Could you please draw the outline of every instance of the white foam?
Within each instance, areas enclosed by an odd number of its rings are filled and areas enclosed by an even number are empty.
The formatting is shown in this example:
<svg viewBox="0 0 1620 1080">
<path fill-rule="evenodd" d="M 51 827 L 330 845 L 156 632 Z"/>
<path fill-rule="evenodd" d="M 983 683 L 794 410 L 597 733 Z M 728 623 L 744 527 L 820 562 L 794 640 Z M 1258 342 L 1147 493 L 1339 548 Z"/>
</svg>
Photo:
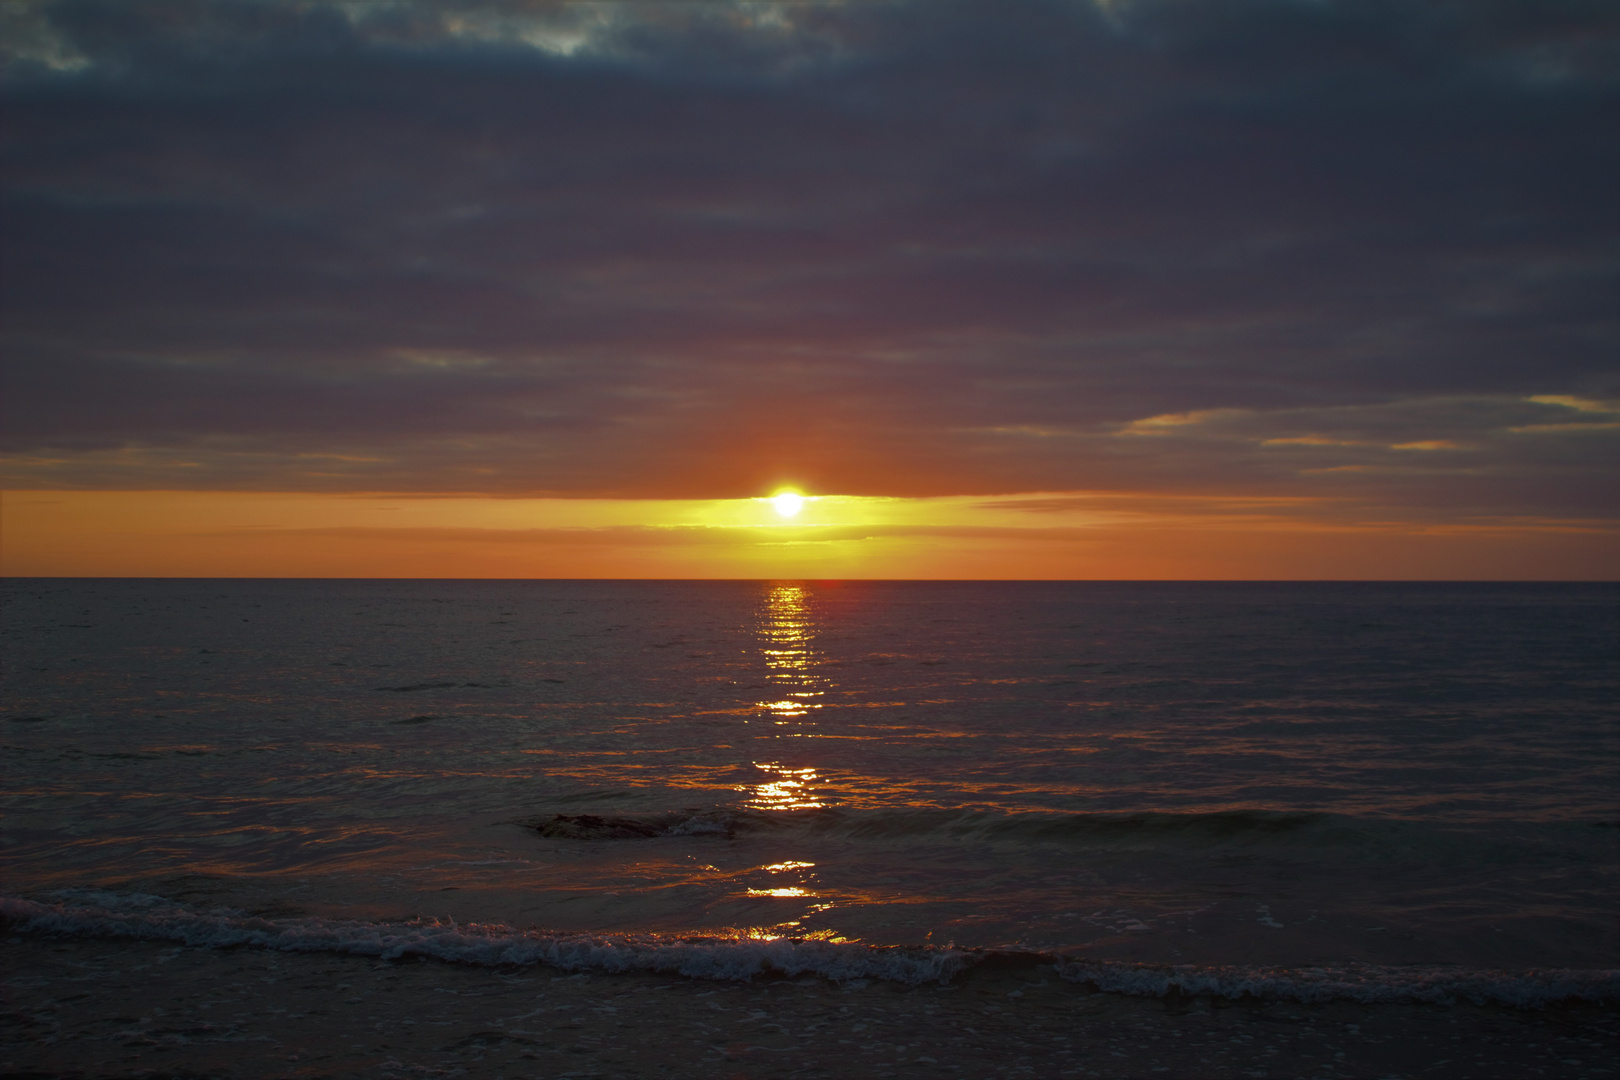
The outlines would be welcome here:
<svg viewBox="0 0 1620 1080">
<path fill-rule="evenodd" d="M 676 973 L 697 978 L 732 980 L 773 972 L 789 975 L 812 974 L 836 980 L 874 978 L 914 985 L 946 980 L 972 962 L 972 955 L 962 950 L 879 948 L 858 944 L 784 938 L 685 938 L 648 934 L 568 935 L 516 930 L 506 926 L 441 922 L 378 923 L 348 920 L 258 918 L 231 911 L 199 912 L 150 897 L 131 898 L 96 892 L 87 905 L 42 903 L 0 896 L 0 916 L 16 931 L 167 941 L 206 947 L 249 946 L 293 952 L 338 952 L 392 959 L 413 955 L 488 966 L 543 964 L 572 971 Z"/>
<path fill-rule="evenodd" d="M 690 836 L 727 835 L 731 826 L 726 820 L 699 816 L 695 816 L 667 828 L 665 834 L 673 836 Z"/>
<path fill-rule="evenodd" d="M 809 974 L 844 982 L 878 979 L 912 985 L 947 980 L 984 959 L 985 953 L 948 947 L 903 948 L 787 938 L 673 936 L 652 934 L 555 934 L 492 924 L 260 918 L 224 908 L 203 912 L 151 895 L 72 890 L 57 904 L 0 896 L 0 918 L 15 932 L 157 940 L 203 947 L 254 947 L 293 952 L 336 952 L 390 959 L 413 956 L 477 965 L 546 965 L 574 972 L 662 972 L 707 979 L 740 980 L 772 972 L 791 976 Z M 1620 971 L 1558 969 L 1514 971 L 1363 965 L 1294 968 L 1162 966 L 1063 958 L 1055 964 L 1061 978 L 1109 992 L 1153 996 L 1171 993 L 1323 1002 L 1337 999 L 1369 1003 L 1468 1001 L 1530 1008 L 1570 1000 L 1620 1001 Z"/>
</svg>

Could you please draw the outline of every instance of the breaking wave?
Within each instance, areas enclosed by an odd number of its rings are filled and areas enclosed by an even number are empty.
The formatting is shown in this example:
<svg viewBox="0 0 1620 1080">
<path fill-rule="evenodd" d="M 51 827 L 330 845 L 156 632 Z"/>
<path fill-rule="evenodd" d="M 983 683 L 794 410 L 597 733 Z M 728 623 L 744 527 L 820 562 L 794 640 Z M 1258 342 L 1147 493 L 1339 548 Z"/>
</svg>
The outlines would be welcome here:
<svg viewBox="0 0 1620 1080">
<path fill-rule="evenodd" d="M 484 966 L 549 966 L 569 971 L 673 973 L 695 978 L 738 981 L 769 973 L 816 975 L 836 980 L 877 979 L 914 985 L 947 979 L 970 964 L 972 954 L 964 950 L 880 948 L 851 943 L 785 938 L 716 937 L 645 934 L 561 934 L 518 930 L 499 924 L 458 924 L 453 921 L 377 922 L 312 918 L 263 918 L 226 910 L 199 912 L 157 896 L 78 892 L 75 898 L 89 903 L 45 903 L 0 896 L 0 917 L 13 931 L 165 941 L 200 947 L 255 947 L 289 952 L 342 953 L 390 959 L 417 957 Z"/>
<path fill-rule="evenodd" d="M 557 934 L 498 925 L 433 921 L 381 922 L 311 918 L 266 918 L 224 909 L 201 911 L 156 896 L 72 890 L 54 904 L 0 895 L 0 921 L 10 932 L 174 942 L 195 947 L 252 947 L 290 952 L 341 953 L 389 959 L 416 957 L 481 966 L 547 966 L 573 972 L 654 972 L 717 980 L 744 980 L 763 975 L 812 975 L 839 981 L 875 979 L 911 985 L 944 981 L 980 965 L 1043 968 L 1096 991 L 1159 997 L 1173 995 L 1375 1003 L 1490 1003 L 1526 1008 L 1572 1001 L 1620 1001 L 1620 970 L 1566 970 L 1493 971 L 1450 967 L 1388 967 L 1372 965 L 1285 968 L 1142 965 L 1028 953 L 932 947 L 886 947 L 814 939 L 633 934 Z"/>
</svg>

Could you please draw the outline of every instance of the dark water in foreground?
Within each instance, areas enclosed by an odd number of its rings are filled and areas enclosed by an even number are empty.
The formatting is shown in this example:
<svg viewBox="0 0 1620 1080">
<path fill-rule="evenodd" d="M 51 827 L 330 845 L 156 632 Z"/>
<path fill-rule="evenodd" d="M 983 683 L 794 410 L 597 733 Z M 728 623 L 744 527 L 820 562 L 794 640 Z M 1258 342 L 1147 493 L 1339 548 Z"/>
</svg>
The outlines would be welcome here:
<svg viewBox="0 0 1620 1080">
<path fill-rule="evenodd" d="M 4 585 L 5 911 L 58 926 L 192 940 L 379 952 L 408 949 L 457 958 L 744 973 L 756 965 L 917 978 L 951 969 L 955 947 L 1058 951 L 1095 977 L 1154 978 L 1129 964 L 1183 965 L 1181 979 L 1307 981 L 1374 998 L 1414 984 L 1525 987 L 1557 977 L 1613 993 L 1618 962 L 1620 590 L 1611 585 L 1384 584 L 12 581 Z"/>
</svg>

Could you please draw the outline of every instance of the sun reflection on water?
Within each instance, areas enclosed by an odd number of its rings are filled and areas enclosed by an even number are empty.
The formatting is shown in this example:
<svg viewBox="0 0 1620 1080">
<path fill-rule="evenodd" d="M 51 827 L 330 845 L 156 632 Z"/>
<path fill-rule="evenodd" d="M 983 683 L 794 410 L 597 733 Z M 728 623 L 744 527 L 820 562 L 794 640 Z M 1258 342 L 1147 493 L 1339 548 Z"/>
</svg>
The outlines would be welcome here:
<svg viewBox="0 0 1620 1080">
<path fill-rule="evenodd" d="M 817 738 L 816 710 L 820 710 L 829 685 L 819 672 L 823 662 L 815 645 L 815 626 L 811 591 L 801 584 L 773 584 L 765 596 L 759 624 L 759 650 L 766 667 L 765 680 L 769 699 L 756 702 L 757 714 L 770 719 L 775 729 L 765 738 Z M 838 904 L 817 892 L 813 862 L 791 858 L 757 868 L 749 874 L 769 874 L 773 879 L 755 880 L 742 890 L 749 899 L 786 901 L 796 915 L 774 925 L 742 931 L 749 936 L 766 940 L 785 935 L 832 941 L 846 940 L 831 929 L 806 930 L 804 920 L 831 910 Z M 763 776 L 738 788 L 747 795 L 743 806 L 751 810 L 777 812 L 814 811 L 827 807 L 828 801 L 819 789 L 823 780 L 817 767 L 776 760 L 756 760 L 751 763 Z M 792 902 L 816 901 L 802 907 Z"/>
<path fill-rule="evenodd" d="M 767 685 L 780 693 L 777 699 L 757 703 L 781 726 L 810 722 L 805 719 L 811 711 L 823 707 L 815 699 L 824 695 L 820 679 L 813 674 L 817 659 L 814 649 L 814 631 L 807 588 L 797 584 L 772 585 L 767 595 L 761 632 L 763 639 L 761 650 L 767 665 Z"/>
<path fill-rule="evenodd" d="M 818 900 L 822 898 L 814 887 L 814 862 L 790 860 L 756 868 L 753 873 L 765 873 L 776 876 L 784 875 L 800 879 L 797 885 L 776 880 L 745 888 L 745 895 L 751 898 L 800 899 Z M 804 919 L 831 909 L 836 905 L 830 901 L 811 905 L 799 912 L 798 917 L 788 919 L 768 928 L 770 932 L 802 933 Z M 820 934 L 831 935 L 833 931 L 825 930 Z"/>
<path fill-rule="evenodd" d="M 749 809 L 787 811 L 820 809 L 825 805 L 812 790 L 812 786 L 819 777 L 814 767 L 794 768 L 775 762 L 754 762 L 754 767 L 768 773 L 771 778 L 743 788 L 751 793 L 745 804 Z"/>
</svg>

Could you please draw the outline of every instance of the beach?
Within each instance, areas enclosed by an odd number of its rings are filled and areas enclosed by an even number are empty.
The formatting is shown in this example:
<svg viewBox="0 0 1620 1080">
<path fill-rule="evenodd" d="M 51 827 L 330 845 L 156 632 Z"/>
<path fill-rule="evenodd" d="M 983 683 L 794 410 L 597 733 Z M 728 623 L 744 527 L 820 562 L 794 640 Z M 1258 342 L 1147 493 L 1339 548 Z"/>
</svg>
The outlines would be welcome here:
<svg viewBox="0 0 1620 1080">
<path fill-rule="evenodd" d="M 215 949 L 29 934 L 5 941 L 6 1033 L 0 1075 L 67 1077 L 509 1077 L 1139 1077 L 1612 1077 L 1620 1043 L 1620 1016 L 1612 1004 L 1571 1003 L 1532 1009 L 1456 1004 L 1363 1004 L 1098 993 L 1058 978 L 1050 965 L 1025 956 L 983 963 L 948 981 L 911 987 L 877 980 L 835 981 L 813 977 L 718 981 L 654 974 L 579 974 L 546 967 L 492 969 L 415 959 L 392 961 L 336 954 L 297 954 L 250 948 Z"/>
</svg>

